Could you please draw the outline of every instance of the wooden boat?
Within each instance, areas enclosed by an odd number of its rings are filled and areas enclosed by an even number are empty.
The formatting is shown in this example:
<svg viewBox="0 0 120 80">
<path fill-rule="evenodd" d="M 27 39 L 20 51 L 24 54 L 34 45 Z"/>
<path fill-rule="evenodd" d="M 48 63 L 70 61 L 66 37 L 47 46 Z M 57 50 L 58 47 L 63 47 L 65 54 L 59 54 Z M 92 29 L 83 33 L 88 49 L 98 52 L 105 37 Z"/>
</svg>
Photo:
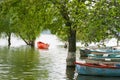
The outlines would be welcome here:
<svg viewBox="0 0 120 80">
<path fill-rule="evenodd" d="M 106 53 L 102 54 L 88 54 L 88 58 L 120 58 L 120 54 L 118 53 Z"/>
<path fill-rule="evenodd" d="M 82 48 L 81 47 L 80 52 L 81 57 L 88 57 L 89 54 L 99 54 L 97 55 L 101 54 L 105 54 L 114 53 L 119 53 L 120 55 L 120 50 L 115 49 L 111 48 L 104 48 L 94 49 L 90 49 Z"/>
<path fill-rule="evenodd" d="M 49 48 L 49 44 L 41 42 L 40 40 L 38 43 L 37 41 L 37 47 L 40 49 L 48 49 Z"/>
<path fill-rule="evenodd" d="M 98 49 L 96 50 L 91 50 L 91 53 L 94 54 L 102 54 L 105 53 L 103 54 L 108 53 L 120 53 L 120 50 L 108 49 Z"/>
<path fill-rule="evenodd" d="M 81 48 L 80 51 L 80 57 L 88 57 L 88 54 L 91 54 L 91 50 L 85 48 Z"/>
<path fill-rule="evenodd" d="M 84 62 L 88 63 L 99 64 L 106 64 L 115 65 L 120 64 L 120 59 L 108 59 L 100 60 L 88 59 L 84 59 Z"/>
<path fill-rule="evenodd" d="M 74 80 L 120 80 L 120 77 L 109 77 L 111 76 L 108 77 L 104 76 L 106 77 L 102 76 L 90 76 L 82 75 L 78 75 L 76 79 Z"/>
<path fill-rule="evenodd" d="M 87 63 L 75 62 L 76 66 L 76 70 L 78 74 L 86 75 L 99 76 L 120 76 L 120 66 L 112 65 L 105 64 L 101 64 Z M 116 65 L 120 65 L 120 64 L 118 64 Z"/>
<path fill-rule="evenodd" d="M 114 62 L 120 62 L 120 54 L 118 53 L 106 53 L 102 54 L 88 54 L 88 58 L 87 59 L 97 61 L 101 61 Z M 87 60 L 87 61 L 88 61 L 89 60 Z"/>
</svg>

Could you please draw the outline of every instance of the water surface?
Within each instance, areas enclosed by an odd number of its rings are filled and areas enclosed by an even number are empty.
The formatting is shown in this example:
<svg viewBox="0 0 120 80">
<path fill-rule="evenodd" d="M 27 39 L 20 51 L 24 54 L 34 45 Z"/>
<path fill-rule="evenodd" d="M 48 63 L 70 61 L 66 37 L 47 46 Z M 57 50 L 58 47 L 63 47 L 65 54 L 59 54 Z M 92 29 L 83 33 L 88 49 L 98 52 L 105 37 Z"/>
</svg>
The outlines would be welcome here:
<svg viewBox="0 0 120 80">
<path fill-rule="evenodd" d="M 79 76 L 74 76 L 75 74 L 75 69 L 70 67 L 66 67 L 66 62 L 67 52 L 68 50 L 63 47 L 63 43 L 59 40 L 58 39 L 56 36 L 52 35 L 41 35 L 40 38 L 37 39 L 36 42 L 38 41 L 42 41 L 50 44 L 50 46 L 48 50 L 45 50 L 37 49 L 37 45 L 35 48 L 28 47 L 30 46 L 25 45 L 25 43 L 19 39 L 17 39 L 13 37 L 12 42 L 12 46 L 9 48 L 5 46 L 7 46 L 7 42 L 6 40 L 2 40 L 0 43 L 0 76 L 0 80 L 116 80 L 120 79 L 120 78 L 112 77 L 103 77 L 89 76 L 77 75 Z M 79 58 L 79 48 L 78 51 L 76 55 L 77 61 Z M 21 42 L 17 44 L 16 44 L 17 42 Z M 78 78 L 73 78 L 76 77 Z"/>
</svg>

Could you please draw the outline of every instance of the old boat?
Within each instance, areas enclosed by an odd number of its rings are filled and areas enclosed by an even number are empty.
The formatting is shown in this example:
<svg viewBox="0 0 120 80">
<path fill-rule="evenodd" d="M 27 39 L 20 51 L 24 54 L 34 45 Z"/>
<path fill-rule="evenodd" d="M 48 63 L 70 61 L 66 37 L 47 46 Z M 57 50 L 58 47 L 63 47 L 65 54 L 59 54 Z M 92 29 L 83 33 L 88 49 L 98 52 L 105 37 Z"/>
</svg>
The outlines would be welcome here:
<svg viewBox="0 0 120 80">
<path fill-rule="evenodd" d="M 80 49 L 80 53 L 81 57 L 88 57 L 89 54 L 103 54 L 108 53 L 106 54 L 113 53 L 120 53 L 120 49 L 109 47 L 105 48 L 101 48 L 95 49 L 86 48 L 82 48 Z"/>
<path fill-rule="evenodd" d="M 40 40 L 38 43 L 37 41 L 37 45 L 38 49 L 48 49 L 49 48 L 49 44 L 41 42 Z"/>
<path fill-rule="evenodd" d="M 106 53 L 102 54 L 88 54 L 88 58 L 120 58 L 120 54 L 118 53 Z"/>
<path fill-rule="evenodd" d="M 117 53 L 111 52 L 109 53 L 97 53 L 93 54 L 95 53 L 88 54 L 88 55 L 87 59 L 91 60 L 100 61 L 109 61 L 110 62 L 111 61 L 116 62 L 120 62 L 120 53 L 118 52 L 119 53 L 115 52 Z"/>
<path fill-rule="evenodd" d="M 120 64 L 109 65 L 107 64 L 99 64 L 91 63 L 87 63 L 75 62 L 76 66 L 76 70 L 78 74 L 86 75 L 99 76 L 120 76 Z"/>
<path fill-rule="evenodd" d="M 98 76 L 90 76 L 82 75 L 78 75 L 76 79 L 74 80 L 120 80 L 120 77 L 112 77 L 108 76 L 110 77 Z"/>
</svg>

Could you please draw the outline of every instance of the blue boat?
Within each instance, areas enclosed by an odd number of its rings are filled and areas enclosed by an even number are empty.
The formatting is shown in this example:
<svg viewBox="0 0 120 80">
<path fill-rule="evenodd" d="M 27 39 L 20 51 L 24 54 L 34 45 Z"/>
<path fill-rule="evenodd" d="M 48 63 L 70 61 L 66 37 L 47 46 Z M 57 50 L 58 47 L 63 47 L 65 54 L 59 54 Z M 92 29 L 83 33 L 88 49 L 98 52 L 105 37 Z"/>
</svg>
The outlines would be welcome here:
<svg viewBox="0 0 120 80">
<path fill-rule="evenodd" d="M 118 53 L 105 53 L 103 54 L 88 54 L 88 58 L 86 58 L 90 60 L 101 61 L 109 61 L 110 62 L 111 61 L 116 62 L 120 62 L 120 54 Z"/>
<path fill-rule="evenodd" d="M 98 76 L 90 76 L 82 75 L 78 75 L 76 79 L 74 80 L 120 80 L 120 77 L 112 77 L 108 76 L 110 77 Z"/>
<path fill-rule="evenodd" d="M 88 54 L 88 58 L 120 58 L 120 54 L 118 53 L 107 53 L 103 54 Z"/>
<path fill-rule="evenodd" d="M 114 54 L 119 53 L 120 55 L 120 50 L 118 49 L 110 48 L 106 48 L 92 49 L 82 48 L 81 47 L 80 52 L 81 57 L 88 57 L 89 54 L 106 54 L 104 53 L 108 54 L 111 53 L 109 54 L 114 53 L 116 53 Z"/>
<path fill-rule="evenodd" d="M 110 53 L 120 53 L 120 50 L 107 48 L 105 49 L 91 49 L 91 52 L 97 52 Z"/>
<path fill-rule="evenodd" d="M 76 70 L 78 74 L 86 75 L 99 76 L 120 76 L 120 68 L 119 64 L 115 65 L 99 64 L 87 63 L 75 62 L 76 66 Z"/>
</svg>

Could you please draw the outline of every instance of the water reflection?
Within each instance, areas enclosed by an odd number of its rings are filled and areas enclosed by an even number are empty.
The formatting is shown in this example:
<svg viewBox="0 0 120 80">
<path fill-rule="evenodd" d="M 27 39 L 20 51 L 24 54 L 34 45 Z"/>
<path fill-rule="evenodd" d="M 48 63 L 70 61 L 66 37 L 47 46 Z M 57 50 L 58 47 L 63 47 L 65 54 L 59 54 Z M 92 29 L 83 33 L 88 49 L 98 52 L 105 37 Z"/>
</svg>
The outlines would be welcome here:
<svg viewBox="0 0 120 80">
<path fill-rule="evenodd" d="M 54 35 L 41 35 L 40 38 L 37 39 L 36 42 L 38 41 L 42 41 L 50 44 L 50 46 L 48 50 L 43 50 L 33 49 L 28 46 L 25 45 L 25 43 L 23 47 L 21 42 L 17 40 L 13 37 L 14 42 L 11 44 L 13 44 L 11 48 L 9 49 L 5 47 L 4 48 L 0 48 L 0 79 L 3 80 L 72 80 L 71 73 L 72 73 L 72 77 L 73 75 L 72 71 L 70 71 L 71 69 L 66 68 L 66 58 L 68 50 L 64 48 L 62 42 Z M 17 42 L 21 43 L 20 45 L 15 43 Z M 5 40 L 1 42 L 0 43 L 5 42 Z M 16 44 L 17 46 L 17 47 L 15 46 Z M 71 79 L 69 79 L 70 77 Z"/>
<path fill-rule="evenodd" d="M 66 73 L 68 80 L 73 80 L 74 79 L 75 67 L 66 67 Z"/>
<path fill-rule="evenodd" d="M 9 48 L 5 47 L 0 47 L 0 79 L 3 80 L 70 80 L 74 79 L 72 78 L 74 73 L 73 72 L 74 69 L 68 68 L 66 70 L 66 63 L 67 49 L 64 48 L 60 46 L 56 46 L 56 48 L 52 48 L 48 50 L 42 50 L 34 49 L 28 46 L 24 46 L 20 47 L 16 47 L 18 48 L 13 47 Z M 67 72 L 67 76 L 66 74 Z M 70 78 L 72 79 L 69 79 Z"/>
<path fill-rule="evenodd" d="M 120 77 L 109 77 L 97 76 L 88 76 L 82 75 L 78 75 L 76 80 L 120 80 Z"/>
<path fill-rule="evenodd" d="M 40 66 L 39 62 L 40 63 L 39 55 L 40 56 L 38 51 L 29 47 L 25 48 L 26 47 L 22 48 L 24 47 L 20 48 L 15 48 L 11 49 L 5 48 L 0 48 L 0 79 L 5 80 L 15 80 L 13 79 L 18 80 L 36 80 L 41 79 L 45 80 L 48 76 L 48 72 L 47 69 L 43 68 L 45 69 L 38 69 Z M 40 75 L 41 74 L 43 75 Z"/>
</svg>

